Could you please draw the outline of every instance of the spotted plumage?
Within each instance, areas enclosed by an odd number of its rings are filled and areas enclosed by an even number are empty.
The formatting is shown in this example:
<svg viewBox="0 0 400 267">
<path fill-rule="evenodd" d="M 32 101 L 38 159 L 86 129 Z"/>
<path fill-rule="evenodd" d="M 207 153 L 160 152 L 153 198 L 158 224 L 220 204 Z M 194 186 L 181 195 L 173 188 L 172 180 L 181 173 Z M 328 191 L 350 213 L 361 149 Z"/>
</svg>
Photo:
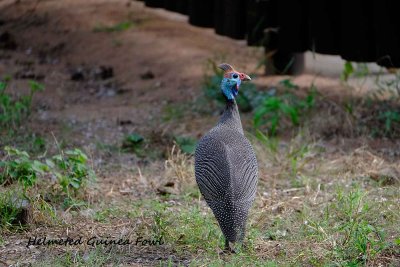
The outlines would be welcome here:
<svg viewBox="0 0 400 267">
<path fill-rule="evenodd" d="M 225 237 L 226 243 L 226 249 L 229 249 L 229 243 L 242 242 L 245 234 L 245 228 L 249 210 L 253 202 L 255 197 L 258 178 L 258 169 L 256 157 L 252 147 L 250 143 L 244 135 L 239 113 L 235 98 L 238 93 L 241 82 L 250 79 L 247 75 L 237 72 L 228 64 L 221 64 L 220 68 L 224 70 L 224 77 L 221 83 L 221 90 L 225 97 L 227 102 L 226 107 L 222 115 L 218 124 L 213 128 L 199 141 L 195 154 L 195 174 L 197 183 L 202 194 L 215 216 Z"/>
</svg>

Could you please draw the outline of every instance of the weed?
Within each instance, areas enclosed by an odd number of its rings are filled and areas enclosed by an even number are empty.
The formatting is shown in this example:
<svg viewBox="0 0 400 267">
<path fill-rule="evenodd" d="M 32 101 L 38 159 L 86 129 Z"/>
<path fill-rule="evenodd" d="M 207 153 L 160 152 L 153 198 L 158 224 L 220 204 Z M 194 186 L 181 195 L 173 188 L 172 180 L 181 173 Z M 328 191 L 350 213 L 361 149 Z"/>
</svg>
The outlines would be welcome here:
<svg viewBox="0 0 400 267">
<path fill-rule="evenodd" d="M 348 61 L 347 60 L 344 64 L 344 66 L 341 76 L 341 80 L 344 81 L 348 81 L 348 80 L 352 73 L 353 75 L 354 69 L 352 63 Z"/>
<path fill-rule="evenodd" d="M 184 146 L 188 153 L 189 153 L 191 149 L 190 147 L 194 141 L 190 138 L 175 137 L 171 134 L 163 132 L 155 131 L 151 131 L 144 137 L 141 135 L 136 133 L 130 134 L 124 137 L 121 148 L 122 148 L 122 152 L 134 153 L 137 157 L 147 159 L 152 159 L 167 158 L 168 149 L 174 144 L 174 139 L 176 140 L 178 138 L 182 146 Z"/>
<path fill-rule="evenodd" d="M 1 135 L 0 142 L 0 147 L 8 146 L 17 147 L 22 151 L 25 151 L 32 155 L 37 155 L 41 153 L 44 153 L 47 147 L 46 139 L 42 136 L 28 131 L 20 131 L 16 134 L 12 134 L 11 130 L 8 134 Z"/>
<path fill-rule="evenodd" d="M 94 178 L 94 173 L 92 169 L 88 168 L 87 164 L 88 160 L 87 156 L 82 151 L 78 149 L 68 150 L 58 155 L 53 156 L 52 160 L 46 160 L 47 165 L 53 170 L 53 174 L 57 177 L 62 188 L 65 193 L 70 197 L 71 196 L 70 189 L 72 188 L 75 196 L 79 189 L 85 186 L 87 179 Z"/>
<path fill-rule="evenodd" d="M 175 140 L 182 152 L 189 154 L 194 154 L 197 143 L 197 140 L 193 138 L 189 137 L 177 136 L 176 135 Z"/>
<path fill-rule="evenodd" d="M 8 160 L 4 161 L 0 161 L 0 169 L 4 169 L 0 175 L 0 183 L 10 183 L 14 181 L 22 182 L 25 190 L 29 187 L 33 186 L 36 182 L 38 176 L 43 174 L 50 169 L 48 166 L 36 160 L 32 160 L 27 152 L 23 151 L 13 148 L 9 147 L 5 147 L 5 151 L 7 152 L 7 156 Z"/>
<path fill-rule="evenodd" d="M 20 125 L 23 119 L 25 119 L 30 115 L 32 99 L 35 93 L 44 89 L 44 86 L 34 81 L 29 81 L 30 91 L 29 95 L 23 95 L 15 99 L 9 94 L 6 91 L 8 85 L 8 81 L 0 81 L 0 127 L 2 130 L 7 129 L 14 129 Z"/>
<path fill-rule="evenodd" d="M 254 114 L 253 121 L 256 129 L 265 124 L 269 129 L 269 135 L 276 135 L 277 132 L 282 120 L 286 117 L 291 121 L 292 125 L 296 126 L 300 124 L 300 117 L 305 115 L 305 113 L 314 107 L 316 91 L 314 87 L 310 91 L 305 98 L 300 98 L 293 93 L 293 89 L 298 88 L 288 80 L 284 80 L 279 83 L 284 86 L 286 90 L 283 95 L 272 96 L 265 98 L 262 104 L 257 109 Z"/>
<path fill-rule="evenodd" d="M 124 21 L 126 22 L 121 22 L 111 26 L 99 25 L 95 26 L 93 30 L 95 32 L 119 32 L 127 30 L 132 27 L 136 24 L 130 21 Z"/>
<path fill-rule="evenodd" d="M 309 231 L 311 237 L 316 237 L 320 240 L 329 240 L 332 247 L 331 255 L 336 263 L 342 266 L 356 266 L 360 264 L 365 264 L 386 248 L 385 236 L 383 231 L 375 221 L 371 220 L 371 203 L 365 200 L 367 193 L 357 188 L 345 194 L 340 188 L 337 193 L 335 201 L 325 207 L 325 211 L 322 217 L 318 220 L 306 219 L 304 227 Z"/>
<path fill-rule="evenodd" d="M 7 154 L 6 159 L 0 162 L 0 170 L 3 170 L 0 174 L 0 183 L 12 183 L 14 180 L 22 183 L 25 191 L 37 183 L 38 177 L 51 176 L 57 178 L 57 181 L 63 192 L 67 195 L 64 201 L 65 206 L 78 206 L 83 204 L 76 199 L 73 198 L 77 196 L 78 191 L 85 187 L 87 180 L 96 177 L 93 171 L 88 165 L 88 158 L 82 151 L 78 149 L 63 151 L 51 158 L 46 158 L 42 161 L 31 159 L 30 155 L 25 151 L 21 151 L 15 148 L 5 147 Z M 59 196 L 61 194 L 57 193 L 55 195 Z"/>
<path fill-rule="evenodd" d="M 5 191 L 7 192 L 2 192 L 0 195 L 0 229 L 4 228 L 8 228 L 12 226 L 16 222 L 18 217 L 21 212 L 21 207 L 18 207 L 15 202 L 18 197 L 18 195 L 22 195 L 20 193 L 12 191 Z"/>
<path fill-rule="evenodd" d="M 350 96 L 344 101 L 343 106 L 344 110 L 349 114 L 356 125 L 361 127 L 356 129 L 366 129 L 368 134 L 370 134 L 375 137 L 382 136 L 392 138 L 398 135 L 397 129 L 400 122 L 400 113 L 398 109 L 398 102 L 400 95 L 400 72 L 395 73 L 389 77 L 381 78 L 383 72 L 381 72 L 376 76 L 375 83 L 376 87 L 365 97 L 358 99 L 352 94 L 354 89 L 351 85 L 347 87 L 351 90 Z M 367 65 L 363 63 L 356 63 L 355 68 L 353 62 L 346 62 L 341 77 L 342 81 L 347 82 L 350 77 L 362 78 L 366 79 L 370 73 Z"/>
<path fill-rule="evenodd" d="M 168 122 L 172 120 L 176 120 L 177 121 L 181 120 L 184 116 L 187 108 L 188 108 L 188 106 L 184 104 L 176 105 L 178 104 L 172 105 L 174 104 L 168 104 L 163 107 L 163 118 L 162 116 L 163 121 Z"/>
<path fill-rule="evenodd" d="M 385 135 L 389 136 L 393 128 L 400 125 L 400 112 L 392 110 L 388 110 L 384 112 L 381 112 L 378 116 L 379 120 L 382 120 L 385 126 L 384 128 L 385 134 Z"/>
<path fill-rule="evenodd" d="M 142 156 L 143 154 L 143 145 L 145 140 L 144 137 L 137 133 L 133 133 L 128 135 L 124 138 L 124 140 L 122 146 L 125 152 L 126 151 L 132 152 L 138 155 L 138 156 Z"/>
<path fill-rule="evenodd" d="M 344 67 L 342 72 L 340 78 L 342 81 L 347 82 L 349 78 L 353 76 L 356 77 L 366 77 L 370 72 L 370 71 L 366 63 L 356 63 L 356 67 L 354 69 L 353 63 L 349 61 L 347 61 L 344 63 Z"/>
<path fill-rule="evenodd" d="M 90 250 L 82 253 L 67 251 L 62 257 L 58 256 L 53 258 L 46 257 L 46 260 L 39 262 L 33 263 L 32 266 L 44 267 L 63 266 L 104 266 L 108 263 L 119 264 L 119 259 L 117 258 L 115 249 L 111 249 L 107 250 L 101 247 L 97 247 L 93 250 Z"/>
<path fill-rule="evenodd" d="M 256 134 L 255 136 L 262 144 L 263 148 L 267 148 L 271 153 L 276 153 L 278 150 L 279 143 L 278 139 L 264 134 L 259 130 L 256 130 Z"/>
<path fill-rule="evenodd" d="M 109 218 L 113 216 L 114 216 L 114 214 L 122 215 L 122 214 L 119 209 L 118 209 L 115 207 L 108 207 L 108 208 L 96 211 L 93 217 L 94 220 L 100 222 L 104 222 L 109 221 Z"/>
</svg>

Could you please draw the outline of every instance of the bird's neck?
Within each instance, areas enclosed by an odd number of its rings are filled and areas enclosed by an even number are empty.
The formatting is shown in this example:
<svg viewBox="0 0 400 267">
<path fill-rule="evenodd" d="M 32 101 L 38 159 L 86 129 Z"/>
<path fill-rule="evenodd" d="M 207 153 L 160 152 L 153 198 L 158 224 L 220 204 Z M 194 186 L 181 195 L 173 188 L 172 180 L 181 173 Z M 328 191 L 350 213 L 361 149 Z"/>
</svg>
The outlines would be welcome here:
<svg viewBox="0 0 400 267">
<path fill-rule="evenodd" d="M 238 107 L 235 100 L 234 99 L 232 100 L 227 100 L 227 103 L 224 111 L 220 119 L 219 124 L 222 125 L 228 126 L 231 130 L 236 130 L 243 134 L 243 130 L 240 118 Z"/>
</svg>

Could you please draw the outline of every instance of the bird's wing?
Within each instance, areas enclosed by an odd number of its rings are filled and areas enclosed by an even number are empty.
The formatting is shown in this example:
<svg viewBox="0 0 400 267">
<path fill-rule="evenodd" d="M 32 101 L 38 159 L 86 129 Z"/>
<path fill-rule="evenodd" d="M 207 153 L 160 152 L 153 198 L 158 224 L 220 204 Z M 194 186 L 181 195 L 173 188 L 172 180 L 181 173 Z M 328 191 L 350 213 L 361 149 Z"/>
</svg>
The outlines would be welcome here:
<svg viewBox="0 0 400 267">
<path fill-rule="evenodd" d="M 233 192 L 233 197 L 236 201 L 241 202 L 245 202 L 253 200 L 255 196 L 258 179 L 258 167 L 256 157 L 253 149 L 249 141 L 248 141 L 243 135 L 241 139 L 237 138 L 234 144 L 227 146 L 227 156 L 230 163 L 231 169 L 231 177 Z"/>
<path fill-rule="evenodd" d="M 231 167 L 229 166 L 229 162 L 225 145 L 221 142 L 205 136 L 199 143 L 196 149 L 195 156 L 195 174 L 198 185 L 202 194 L 207 201 L 223 201 L 225 197 L 231 190 Z"/>
</svg>

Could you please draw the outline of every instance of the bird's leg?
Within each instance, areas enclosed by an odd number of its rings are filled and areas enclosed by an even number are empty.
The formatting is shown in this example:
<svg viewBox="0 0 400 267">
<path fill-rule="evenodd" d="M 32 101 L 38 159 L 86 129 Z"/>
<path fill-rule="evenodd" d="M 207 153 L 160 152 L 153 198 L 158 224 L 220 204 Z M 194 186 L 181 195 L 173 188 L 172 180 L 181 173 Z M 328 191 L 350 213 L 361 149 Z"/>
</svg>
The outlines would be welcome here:
<svg viewBox="0 0 400 267">
<path fill-rule="evenodd" d="M 229 243 L 228 239 L 225 239 L 225 251 L 229 251 L 230 249 Z"/>
<path fill-rule="evenodd" d="M 235 250 L 231 248 L 228 240 L 229 239 L 225 239 L 225 248 L 223 252 L 226 253 L 230 253 L 235 254 L 236 252 Z"/>
</svg>

